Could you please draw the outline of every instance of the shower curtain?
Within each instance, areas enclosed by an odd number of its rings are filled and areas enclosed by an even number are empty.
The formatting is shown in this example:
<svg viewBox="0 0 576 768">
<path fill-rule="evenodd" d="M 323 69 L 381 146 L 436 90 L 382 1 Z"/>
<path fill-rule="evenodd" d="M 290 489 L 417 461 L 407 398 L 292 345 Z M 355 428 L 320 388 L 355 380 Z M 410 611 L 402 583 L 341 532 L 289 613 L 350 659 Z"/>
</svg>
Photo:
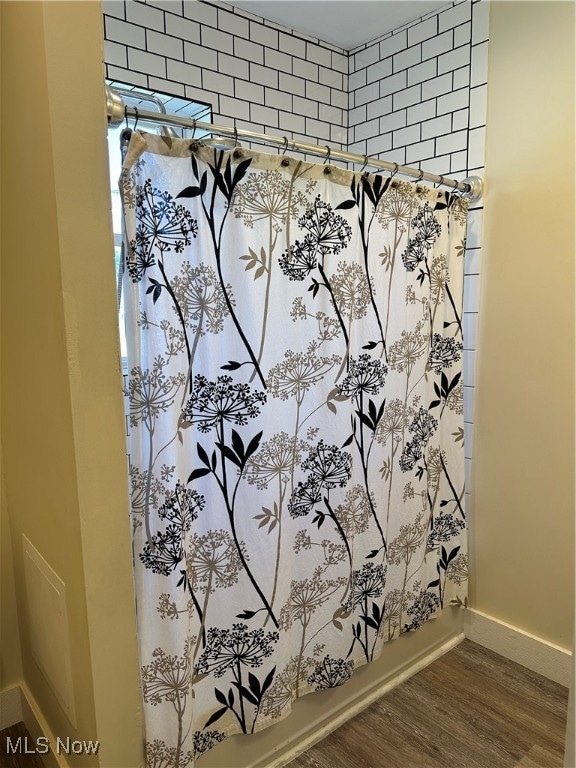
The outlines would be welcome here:
<svg viewBox="0 0 576 768">
<path fill-rule="evenodd" d="M 220 151 L 196 142 L 133 132 L 121 179 L 127 242 L 124 288 L 129 370 L 127 388 L 133 545 L 148 767 L 186 766 L 230 734 L 256 732 L 287 716 L 296 697 L 345 684 L 356 668 L 378 657 L 384 643 L 421 626 L 447 606 L 465 604 L 467 571 L 463 459 L 462 299 L 467 201 L 458 195 L 413 183 L 242 149 Z"/>
</svg>

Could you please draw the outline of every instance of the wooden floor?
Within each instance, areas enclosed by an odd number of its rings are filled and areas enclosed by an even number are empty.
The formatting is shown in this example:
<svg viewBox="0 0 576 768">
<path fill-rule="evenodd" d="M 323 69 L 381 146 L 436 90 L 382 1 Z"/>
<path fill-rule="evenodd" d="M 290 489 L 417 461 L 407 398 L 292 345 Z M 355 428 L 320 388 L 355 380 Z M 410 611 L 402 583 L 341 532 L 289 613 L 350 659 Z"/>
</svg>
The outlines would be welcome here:
<svg viewBox="0 0 576 768">
<path fill-rule="evenodd" d="M 568 690 L 466 639 L 462 644 L 393 690 L 318 744 L 290 763 L 289 768 L 562 768 L 563 762 Z"/>
<path fill-rule="evenodd" d="M 290 763 L 290 768 L 562 768 L 568 690 L 468 640 L 396 688 L 314 747 Z M 22 723 L 0 732 L 0 768 L 41 768 L 42 762 L 37 755 L 7 756 L 6 751 L 6 736 L 11 735 L 13 742 L 20 735 L 27 735 Z"/>
<path fill-rule="evenodd" d="M 10 727 L 0 731 L 0 768 L 43 768 L 43 763 L 39 755 L 32 752 L 36 746 L 25 726 L 24 723 L 18 723 Z M 25 753 L 26 749 L 30 750 L 28 754 Z"/>
</svg>

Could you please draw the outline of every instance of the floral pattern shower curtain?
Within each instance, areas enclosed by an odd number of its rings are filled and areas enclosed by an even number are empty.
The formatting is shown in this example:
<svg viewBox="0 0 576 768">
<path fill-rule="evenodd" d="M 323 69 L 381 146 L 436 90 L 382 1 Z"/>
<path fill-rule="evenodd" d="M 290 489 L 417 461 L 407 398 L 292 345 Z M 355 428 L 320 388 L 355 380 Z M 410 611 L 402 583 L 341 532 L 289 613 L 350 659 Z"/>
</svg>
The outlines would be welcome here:
<svg viewBox="0 0 576 768">
<path fill-rule="evenodd" d="M 345 684 L 357 667 L 378 657 L 384 643 L 419 627 L 447 606 L 464 604 L 467 578 L 463 468 L 462 295 L 467 201 L 448 191 L 247 150 L 221 151 L 193 142 L 133 133 L 121 180 L 128 243 L 124 286 L 129 364 L 127 391 L 135 571 L 148 767 L 185 766 L 231 733 L 253 733 L 288 715 L 297 696 Z"/>
</svg>

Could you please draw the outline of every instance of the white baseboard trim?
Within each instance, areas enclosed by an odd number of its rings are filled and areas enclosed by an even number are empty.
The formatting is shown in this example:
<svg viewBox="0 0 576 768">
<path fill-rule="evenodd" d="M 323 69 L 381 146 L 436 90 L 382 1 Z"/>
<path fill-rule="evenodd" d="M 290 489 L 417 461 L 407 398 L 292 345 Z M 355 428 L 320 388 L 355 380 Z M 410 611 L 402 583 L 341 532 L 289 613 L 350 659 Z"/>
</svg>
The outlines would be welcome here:
<svg viewBox="0 0 576 768">
<path fill-rule="evenodd" d="M 7 728 L 23 720 L 22 702 L 21 687 L 17 685 L 0 693 L 0 730 Z"/>
<path fill-rule="evenodd" d="M 479 611 L 467 608 L 464 623 L 464 635 L 469 639 L 566 687 L 570 685 L 572 655 L 570 651 Z"/>
<path fill-rule="evenodd" d="M 323 739 L 346 722 L 357 715 L 394 688 L 404 682 L 458 645 L 466 636 L 458 630 L 455 634 L 437 643 L 393 669 L 362 691 L 357 698 L 348 699 L 337 708 L 320 724 L 316 721 L 301 730 L 297 735 L 293 733 L 284 745 L 277 744 L 272 752 L 265 750 L 258 759 L 250 761 L 250 768 L 281 768 Z M 56 740 L 29 688 L 23 682 L 20 687 L 15 688 L 16 693 L 9 693 L 13 700 L 20 699 L 20 714 L 11 724 L 23 720 L 33 740 L 41 736 L 47 737 L 50 745 L 54 745 Z M 63 755 L 51 751 L 41 756 L 46 768 L 71 768 Z"/>
<path fill-rule="evenodd" d="M 58 742 L 41 711 L 32 693 L 23 680 L 19 685 L 0 693 L 0 730 L 12 726 L 19 722 L 24 722 L 32 740 L 35 744 L 40 737 L 47 738 L 51 749 L 45 753 L 39 753 L 45 768 L 71 768 L 63 753 L 58 753 L 55 746 Z M 43 740 L 41 743 L 43 747 L 46 742 Z"/>
<path fill-rule="evenodd" d="M 325 725 L 315 729 L 311 732 L 302 734 L 295 745 L 285 750 L 282 754 L 270 761 L 266 762 L 266 768 L 282 768 L 301 754 L 325 738 L 331 733 L 364 710 L 391 690 L 405 681 L 426 667 L 452 649 L 465 639 L 464 633 L 455 636 L 441 645 L 435 647 L 427 654 L 418 658 L 415 662 L 403 669 L 399 673 L 370 689 L 363 695 L 361 699 L 348 706 L 329 720 Z"/>
<path fill-rule="evenodd" d="M 21 686 L 22 700 L 23 720 L 33 740 L 35 740 L 42 736 L 47 738 L 51 747 L 57 743 L 56 737 L 52 732 L 37 703 L 26 683 L 22 682 Z M 64 758 L 63 754 L 58 754 L 51 748 L 48 753 L 40 755 L 45 768 L 69 768 L 69 764 Z"/>
</svg>

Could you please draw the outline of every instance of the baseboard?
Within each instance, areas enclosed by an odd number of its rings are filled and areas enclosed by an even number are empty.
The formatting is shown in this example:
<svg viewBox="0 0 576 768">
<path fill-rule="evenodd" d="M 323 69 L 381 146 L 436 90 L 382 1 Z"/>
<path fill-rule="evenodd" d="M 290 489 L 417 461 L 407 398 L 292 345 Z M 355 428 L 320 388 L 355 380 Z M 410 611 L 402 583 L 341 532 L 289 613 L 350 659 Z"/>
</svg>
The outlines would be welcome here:
<svg viewBox="0 0 576 768">
<path fill-rule="evenodd" d="M 0 694 L 0 730 L 7 728 L 23 720 L 22 701 L 21 689 L 19 685 L 3 691 Z"/>
<path fill-rule="evenodd" d="M 275 740 L 273 748 L 261 746 L 250 760 L 242 760 L 242 765 L 251 768 L 282 768 L 299 755 L 323 739 L 347 721 L 361 712 L 377 700 L 451 650 L 464 639 L 461 620 L 457 621 L 457 628 L 453 629 L 449 622 L 442 627 L 440 618 L 424 627 L 418 633 L 412 633 L 388 644 L 390 655 L 387 663 L 383 664 L 384 674 L 378 671 L 377 662 L 360 669 L 357 674 L 363 670 L 368 673 L 368 677 L 352 697 L 345 697 L 338 703 L 334 698 L 344 689 L 337 689 L 307 696 L 298 703 L 310 702 L 311 717 L 300 724 L 296 731 L 288 728 L 288 738 Z M 55 744 L 56 740 L 28 687 L 24 683 L 12 697 L 20 698 L 21 714 L 18 719 L 23 720 L 33 739 L 43 736 L 47 737 L 50 744 Z M 69 768 L 65 755 L 52 752 L 41 756 L 46 768 Z M 325 709 L 321 712 L 318 708 L 319 698 L 312 702 L 312 697 L 322 695 Z M 217 760 L 217 766 L 232 766 L 230 762 Z M 264 736 L 264 731 L 251 737 L 252 741 Z M 211 756 L 209 752 L 203 759 L 207 767 Z M 243 738 L 239 736 L 226 741 L 231 741 Z"/>
<path fill-rule="evenodd" d="M 345 685 L 304 695 L 293 702 L 289 714 L 249 736 L 236 734 L 215 745 L 198 760 L 198 766 L 204 768 L 280 768 L 364 709 L 388 691 L 450 650 L 464 639 L 463 626 L 464 610 L 451 607 L 434 619 L 427 622 L 417 631 L 404 633 L 397 639 L 384 643 L 379 657 L 368 664 L 359 664 L 351 678 Z"/>
<path fill-rule="evenodd" d="M 53 745 L 57 743 L 56 737 L 52 732 L 28 686 L 24 682 L 21 684 L 22 702 L 22 719 L 33 740 L 43 737 L 47 738 L 50 745 Z M 69 768 L 69 764 L 62 754 L 58 754 L 52 749 L 45 754 L 41 754 L 41 758 L 45 768 Z"/>
<path fill-rule="evenodd" d="M 570 651 L 479 611 L 470 608 L 465 611 L 464 632 L 467 638 L 562 685 L 568 687 L 570 683 L 572 656 Z"/>
<path fill-rule="evenodd" d="M 50 744 L 55 744 L 56 740 L 50 730 L 34 698 L 25 683 L 21 681 L 20 685 L 0 693 L 0 730 L 14 725 L 20 722 L 24 722 L 33 743 L 42 745 L 46 742 L 37 742 L 42 737 L 47 737 Z M 61 755 L 58 755 L 51 750 L 45 753 L 42 751 L 41 758 L 45 768 L 69 768 L 68 764 Z"/>
<path fill-rule="evenodd" d="M 315 727 L 307 733 L 301 733 L 294 745 L 283 750 L 281 754 L 271 759 L 267 757 L 253 765 L 252 768 L 282 768 L 304 752 L 322 740 L 346 722 L 357 715 L 391 690 L 411 677 L 451 650 L 465 638 L 463 633 L 454 636 L 442 644 L 434 647 L 427 653 L 421 656 L 389 678 L 368 690 L 357 700 L 338 713 L 330 717 L 329 721 L 319 728 Z"/>
<path fill-rule="evenodd" d="M 0 693 L 0 730 L 11 726 L 19 722 L 24 722 L 33 743 L 42 747 L 40 754 L 41 759 L 45 768 L 70 768 L 69 763 L 66 759 L 64 751 L 59 751 L 56 745 L 60 742 L 50 728 L 28 686 L 22 681 L 19 685 Z M 43 748 L 48 745 L 50 749 L 45 754 Z"/>
</svg>

